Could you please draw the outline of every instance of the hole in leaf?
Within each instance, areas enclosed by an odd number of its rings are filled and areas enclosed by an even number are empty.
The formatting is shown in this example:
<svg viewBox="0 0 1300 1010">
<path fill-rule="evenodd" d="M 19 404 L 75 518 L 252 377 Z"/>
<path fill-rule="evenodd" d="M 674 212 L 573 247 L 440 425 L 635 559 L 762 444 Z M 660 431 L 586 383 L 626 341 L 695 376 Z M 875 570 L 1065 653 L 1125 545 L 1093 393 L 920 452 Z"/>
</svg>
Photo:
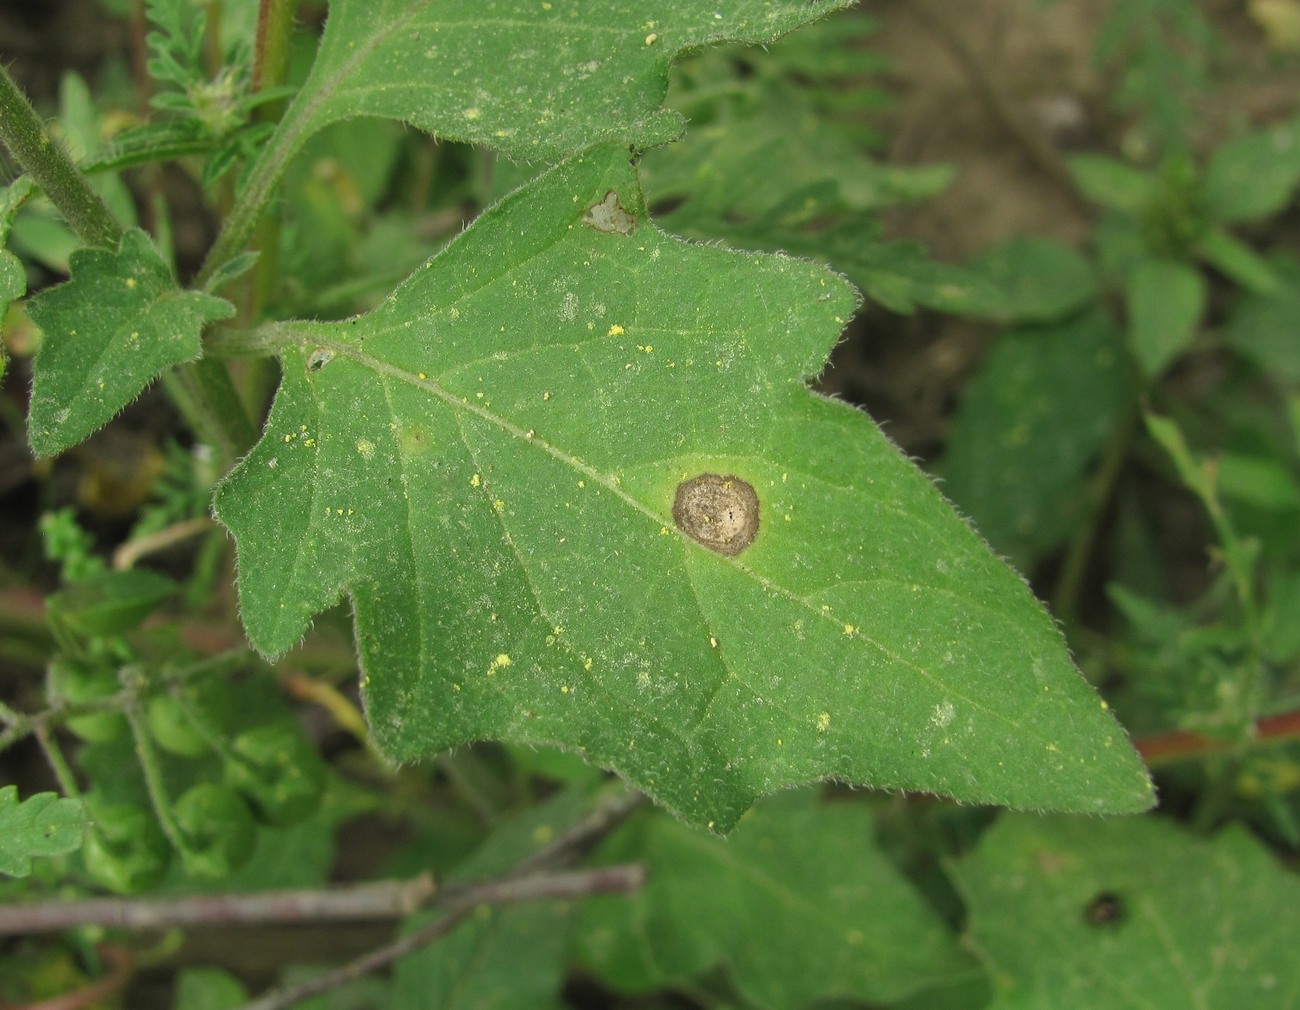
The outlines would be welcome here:
<svg viewBox="0 0 1300 1010">
<path fill-rule="evenodd" d="M 672 517 L 679 530 L 711 550 L 729 556 L 736 556 L 753 542 L 759 530 L 759 501 L 753 486 L 736 476 L 705 473 L 677 485 Z"/>
<path fill-rule="evenodd" d="M 307 365 L 308 369 L 313 372 L 318 371 L 334 357 L 334 352 L 323 348 L 318 348 L 311 353 L 308 358 Z"/>
<path fill-rule="evenodd" d="M 602 202 L 589 206 L 583 217 L 582 221 L 600 232 L 617 232 L 624 235 L 629 234 L 635 226 L 636 218 L 621 206 L 616 191 L 610 190 L 606 194 Z"/>
</svg>

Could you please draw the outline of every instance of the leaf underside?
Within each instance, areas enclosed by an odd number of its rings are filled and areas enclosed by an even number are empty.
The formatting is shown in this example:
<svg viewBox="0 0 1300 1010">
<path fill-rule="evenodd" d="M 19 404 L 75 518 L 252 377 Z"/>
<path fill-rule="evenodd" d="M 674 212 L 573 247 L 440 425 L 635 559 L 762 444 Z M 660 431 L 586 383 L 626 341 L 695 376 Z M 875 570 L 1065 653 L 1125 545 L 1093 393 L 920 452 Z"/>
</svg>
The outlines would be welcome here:
<svg viewBox="0 0 1300 1010">
<path fill-rule="evenodd" d="M 339 323 L 280 325 L 283 378 L 261 442 L 218 488 L 214 510 L 239 543 L 242 613 L 252 643 L 270 655 L 292 648 L 315 615 L 346 593 L 353 599 L 367 713 L 380 747 L 402 762 L 480 738 L 559 745 L 618 772 L 687 819 L 725 832 L 755 797 L 793 783 L 832 777 L 866 785 L 938 792 L 973 802 L 1096 812 L 1142 810 L 1152 803 L 1148 777 L 1117 724 L 1072 666 L 1058 632 L 1021 580 L 998 560 L 864 414 L 807 390 L 857 303 L 850 285 L 813 263 L 686 244 L 649 224 L 625 144 L 610 144 L 561 164 L 489 210 L 371 314 Z M 762 517 L 756 541 L 733 558 L 709 550 L 677 531 L 671 514 L 677 483 L 707 472 L 743 478 L 757 490 Z"/>
</svg>

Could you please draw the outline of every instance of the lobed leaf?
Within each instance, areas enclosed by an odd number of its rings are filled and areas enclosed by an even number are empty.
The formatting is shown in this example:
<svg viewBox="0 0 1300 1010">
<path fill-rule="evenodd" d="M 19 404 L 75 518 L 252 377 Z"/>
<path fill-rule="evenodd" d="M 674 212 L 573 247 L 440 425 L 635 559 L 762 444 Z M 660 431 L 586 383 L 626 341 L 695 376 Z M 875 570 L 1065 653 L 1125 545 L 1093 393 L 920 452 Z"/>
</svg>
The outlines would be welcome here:
<svg viewBox="0 0 1300 1010">
<path fill-rule="evenodd" d="M 489 146 L 518 159 L 552 159 L 572 154 L 607 136 L 623 136 L 639 123 L 649 142 L 661 142 L 681 131 L 681 116 L 661 110 L 669 65 L 680 52 L 722 41 L 765 43 L 828 12 L 850 5 L 848 0 L 663 0 L 652 3 L 592 4 L 577 0 L 331 0 L 329 17 L 315 64 L 294 106 L 286 113 L 287 132 L 305 137 L 333 121 L 365 115 L 402 120 L 436 136 Z"/>
<path fill-rule="evenodd" d="M 28 312 L 45 333 L 35 361 L 28 434 L 31 449 L 39 456 L 50 456 L 80 442 L 110 420 L 165 369 L 201 356 L 201 331 L 206 323 L 233 315 L 231 303 L 207 294 L 179 290 L 167 266 L 143 230 L 128 229 L 116 250 L 85 248 L 72 253 L 72 279 L 31 299 Z"/>
<path fill-rule="evenodd" d="M 1072 666 L 1058 631 L 1018 577 L 1003 565 L 862 413 L 807 391 L 857 302 L 844 280 L 813 263 L 686 244 L 648 223 L 626 148 L 615 143 L 563 163 L 496 205 L 368 315 L 339 322 L 276 327 L 284 375 L 261 442 L 217 489 L 214 510 L 238 541 L 243 618 L 252 643 L 272 655 L 294 646 L 315 614 L 347 592 L 354 604 L 367 713 L 379 744 L 395 760 L 410 760 L 478 738 L 560 745 L 620 773 L 689 820 L 726 831 L 758 794 L 828 776 L 868 785 L 940 792 L 970 801 L 1101 812 L 1142 810 L 1152 802 L 1147 775 L 1114 720 Z M 731 555 L 710 550 L 678 530 L 673 508 L 678 484 L 705 472 L 746 481 L 759 496 L 757 540 Z"/>
<path fill-rule="evenodd" d="M 0 872 L 16 877 L 25 877 L 31 873 L 32 857 L 59 855 L 75 850 L 81 845 L 85 817 L 82 804 L 75 800 L 59 797 L 53 793 L 40 793 L 19 802 L 17 786 L 0 787 Z"/>
</svg>

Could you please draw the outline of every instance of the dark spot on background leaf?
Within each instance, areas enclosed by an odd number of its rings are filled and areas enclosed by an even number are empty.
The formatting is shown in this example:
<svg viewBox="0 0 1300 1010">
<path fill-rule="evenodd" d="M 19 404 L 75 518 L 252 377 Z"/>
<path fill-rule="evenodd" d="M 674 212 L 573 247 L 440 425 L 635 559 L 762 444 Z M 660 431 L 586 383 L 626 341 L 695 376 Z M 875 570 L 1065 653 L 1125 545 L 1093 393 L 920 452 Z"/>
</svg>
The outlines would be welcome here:
<svg viewBox="0 0 1300 1010">
<path fill-rule="evenodd" d="M 1100 892 L 1085 906 L 1084 915 L 1085 921 L 1092 926 L 1113 928 L 1121 924 L 1126 915 L 1124 900 L 1117 894 L 1110 892 Z"/>
</svg>

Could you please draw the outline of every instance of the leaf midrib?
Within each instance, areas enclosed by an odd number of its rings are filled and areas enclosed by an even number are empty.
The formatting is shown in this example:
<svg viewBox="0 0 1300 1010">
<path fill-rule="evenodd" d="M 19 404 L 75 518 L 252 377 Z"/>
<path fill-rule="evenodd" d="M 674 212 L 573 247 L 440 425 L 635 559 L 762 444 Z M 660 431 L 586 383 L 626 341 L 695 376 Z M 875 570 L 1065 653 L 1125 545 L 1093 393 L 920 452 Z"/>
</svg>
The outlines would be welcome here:
<svg viewBox="0 0 1300 1010">
<path fill-rule="evenodd" d="M 379 376 L 413 385 L 439 400 L 454 411 L 471 415 L 522 442 L 537 448 L 606 489 L 626 505 L 655 523 L 657 527 L 670 529 L 688 550 L 692 546 L 673 522 L 624 491 L 616 477 L 607 475 L 535 433 L 531 435 L 515 423 L 483 406 L 450 392 L 432 378 L 422 379 L 360 349 L 350 342 L 327 338 L 309 341 L 313 348 L 322 348 L 344 356 Z M 1025 724 L 996 709 L 989 708 L 951 683 L 941 680 L 913 660 L 894 651 L 859 629 L 852 634 L 895 664 L 908 669 L 941 691 L 1015 730 L 1025 730 Z M 843 616 L 823 609 L 743 564 L 738 558 L 719 556 L 722 561 L 763 588 L 782 597 L 839 632 L 846 623 Z M 309 337 L 316 329 L 307 324 L 293 327 L 293 331 Z M 691 578 L 692 591 L 701 607 L 698 590 Z M 747 681 L 738 678 L 756 696 L 760 695 Z M 784 705 L 776 706 L 793 717 L 794 713 Z M 541 610 L 541 604 L 530 584 L 530 591 Z M 701 612 L 701 619 L 707 628 L 712 626 Z M 727 664 L 726 669 L 734 675 L 733 667 Z"/>
</svg>

